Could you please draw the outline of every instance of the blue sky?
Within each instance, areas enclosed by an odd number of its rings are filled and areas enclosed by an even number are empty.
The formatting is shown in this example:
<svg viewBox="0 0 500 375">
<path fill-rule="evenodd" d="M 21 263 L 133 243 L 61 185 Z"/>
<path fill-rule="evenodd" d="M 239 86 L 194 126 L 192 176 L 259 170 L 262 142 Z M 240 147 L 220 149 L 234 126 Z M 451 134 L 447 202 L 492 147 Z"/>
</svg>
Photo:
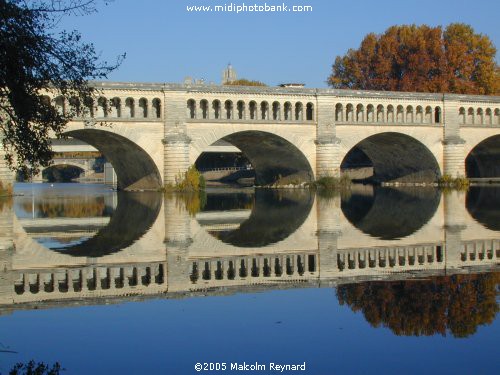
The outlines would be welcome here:
<svg viewBox="0 0 500 375">
<path fill-rule="evenodd" d="M 463 22 L 472 25 L 476 32 L 488 35 L 496 46 L 500 48 L 500 30 L 498 22 L 500 11 L 500 1 L 488 0 L 465 1 L 461 0 L 396 0 L 358 1 L 317 0 L 116 0 L 107 6 L 100 6 L 98 13 L 83 17 L 73 17 L 63 20 L 61 27 L 79 30 L 86 41 L 93 42 L 104 59 L 111 60 L 120 53 L 126 53 L 127 57 L 121 67 L 108 78 L 113 81 L 148 82 L 182 82 L 185 76 L 189 76 L 219 83 L 222 70 L 230 61 L 238 73 L 238 77 L 259 80 L 271 85 L 292 81 L 305 83 L 307 87 L 326 87 L 326 80 L 335 57 L 343 54 L 350 48 L 357 48 L 365 35 L 370 32 L 381 33 L 393 24 L 411 24 L 446 25 L 453 22 Z M 187 5 L 250 5 L 257 4 L 280 5 L 284 2 L 289 7 L 296 5 L 311 5 L 314 11 L 306 13 L 214 13 L 193 13 L 186 10 Z"/>
</svg>

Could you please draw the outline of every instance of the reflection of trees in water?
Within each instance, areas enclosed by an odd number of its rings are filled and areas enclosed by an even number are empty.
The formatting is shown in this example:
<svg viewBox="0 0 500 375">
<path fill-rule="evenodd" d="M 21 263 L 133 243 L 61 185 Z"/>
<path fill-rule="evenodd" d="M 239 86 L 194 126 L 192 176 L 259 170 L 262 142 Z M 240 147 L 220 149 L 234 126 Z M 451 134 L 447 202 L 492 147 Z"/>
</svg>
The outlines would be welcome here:
<svg viewBox="0 0 500 375">
<path fill-rule="evenodd" d="M 182 192 L 168 193 L 165 195 L 166 199 L 175 199 L 176 203 L 184 206 L 191 216 L 193 216 L 202 211 L 219 211 L 241 209 L 252 209 L 254 205 L 254 195 L 246 193 L 224 193 L 208 194 L 204 191 L 198 192 Z"/>
<path fill-rule="evenodd" d="M 166 194 L 165 199 L 175 199 L 177 204 L 182 204 L 189 213 L 192 216 L 201 211 L 205 207 L 207 200 L 207 195 L 204 191 L 197 192 L 175 193 L 170 193 Z"/>
<path fill-rule="evenodd" d="M 95 217 L 105 216 L 106 212 L 106 207 L 104 197 L 93 197 L 90 199 L 87 197 L 77 197 L 67 197 L 55 200 L 45 200 L 41 202 L 36 202 L 35 207 L 37 213 L 37 217 L 50 218 L 65 217 L 72 218 Z M 22 207 L 26 212 L 30 212 L 32 209 L 32 202 L 23 202 Z"/>
<path fill-rule="evenodd" d="M 377 281 L 342 285 L 337 288 L 337 296 L 341 305 L 347 304 L 354 312 L 362 311 L 367 321 L 374 327 L 384 326 L 390 329 L 397 335 L 416 336 L 440 334 L 444 336 L 448 331 L 455 337 L 466 337 L 475 333 L 478 326 L 492 323 L 499 309 L 496 299 L 497 286 L 500 281 L 500 271 L 486 274 L 474 274 L 434 277 L 427 280 L 413 280 L 389 282 Z"/>
<path fill-rule="evenodd" d="M 205 206 L 203 207 L 203 211 L 223 211 L 228 210 L 249 209 L 253 209 L 255 202 L 255 198 L 253 190 L 251 193 L 214 193 L 208 194 Z"/>
</svg>

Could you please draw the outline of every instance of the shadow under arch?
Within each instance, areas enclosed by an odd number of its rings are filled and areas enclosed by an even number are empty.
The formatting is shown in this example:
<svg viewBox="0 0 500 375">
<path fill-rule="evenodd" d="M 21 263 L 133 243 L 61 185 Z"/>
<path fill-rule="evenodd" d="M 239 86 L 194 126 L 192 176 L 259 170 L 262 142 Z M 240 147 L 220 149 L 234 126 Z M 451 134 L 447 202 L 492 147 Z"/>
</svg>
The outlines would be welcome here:
<svg viewBox="0 0 500 375">
<path fill-rule="evenodd" d="M 150 155 L 135 143 L 120 135 L 108 131 L 95 129 L 82 129 L 69 131 L 64 134 L 88 143 L 100 151 L 113 166 L 117 176 L 117 188 L 120 190 L 159 190 L 162 186 L 162 180 L 159 171 Z"/>
<path fill-rule="evenodd" d="M 66 161 L 64 162 L 54 162 L 48 166 L 43 169 L 44 171 L 46 170 L 54 167 L 67 166 L 80 169 L 80 170 L 84 171 L 84 166 L 80 164 Z"/>
<path fill-rule="evenodd" d="M 314 200 L 314 194 L 309 191 L 287 191 L 265 190 L 257 189 L 255 192 L 254 201 L 250 216 L 240 224 L 237 229 L 225 231 L 219 231 L 215 233 L 208 231 L 213 236 L 225 243 L 238 247 L 264 247 L 281 241 L 285 239 L 295 232 L 304 222 L 307 218 L 311 210 Z M 233 196 L 228 195 L 226 201 L 216 194 L 212 195 L 207 195 L 207 202 L 206 207 L 215 211 L 216 205 L 212 204 L 211 200 L 219 200 L 218 205 L 222 205 L 219 210 L 229 210 L 228 204 L 238 205 Z M 198 220 L 201 226 L 204 225 Z"/>
<path fill-rule="evenodd" d="M 367 137 L 355 145 L 346 155 L 341 164 L 341 169 L 345 169 L 350 163 L 350 159 L 355 159 L 364 154 L 371 162 L 373 166 L 373 176 L 371 180 L 376 183 L 391 181 L 412 182 L 435 181 L 439 178 L 441 174 L 439 165 L 435 157 L 432 153 L 426 146 L 416 139 L 405 134 L 394 132 L 384 132 Z"/>
<path fill-rule="evenodd" d="M 466 207 L 469 213 L 473 218 L 475 220 L 487 228 L 496 231 L 500 231 L 500 187 L 496 186 L 473 186 L 469 188 L 466 197 Z"/>
<path fill-rule="evenodd" d="M 314 174 L 310 164 L 303 152 L 289 141 L 275 134 L 262 131 L 242 131 L 233 133 L 221 139 L 237 147 L 248 159 L 252 165 L 255 171 L 255 183 L 258 185 L 268 185 L 280 180 L 285 184 L 294 180 L 299 181 L 312 181 L 314 178 Z"/>
<path fill-rule="evenodd" d="M 467 156 L 465 161 L 466 175 L 469 178 L 481 178 L 500 177 L 500 135 L 494 135 L 482 141 L 473 148 Z"/>
<path fill-rule="evenodd" d="M 63 254 L 78 257 L 100 257 L 118 252 L 131 245 L 139 239 L 149 230 L 156 220 L 160 210 L 163 199 L 162 193 L 150 192 L 135 193 L 133 192 L 119 192 L 117 195 L 117 206 L 111 217 L 110 221 L 105 227 L 98 231 L 96 235 L 83 242 L 66 247 L 51 250 Z"/>
<path fill-rule="evenodd" d="M 441 195 L 439 190 L 433 188 L 405 189 L 397 189 L 382 187 L 375 187 L 372 195 L 354 193 L 348 197 L 341 200 L 341 208 L 344 215 L 350 223 L 364 233 L 377 238 L 388 240 L 404 238 L 414 233 L 426 224 L 434 215 L 439 204 Z"/>
</svg>

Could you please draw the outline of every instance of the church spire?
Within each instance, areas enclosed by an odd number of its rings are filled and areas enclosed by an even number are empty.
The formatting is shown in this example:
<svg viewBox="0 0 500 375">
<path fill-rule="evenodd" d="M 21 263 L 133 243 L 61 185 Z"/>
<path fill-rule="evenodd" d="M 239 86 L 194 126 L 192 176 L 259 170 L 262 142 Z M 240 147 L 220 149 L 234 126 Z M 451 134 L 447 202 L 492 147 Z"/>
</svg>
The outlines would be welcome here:
<svg viewBox="0 0 500 375">
<path fill-rule="evenodd" d="M 236 81 L 237 79 L 236 71 L 233 68 L 230 62 L 229 62 L 226 68 L 223 70 L 222 75 L 222 83 L 223 85 L 230 82 Z"/>
</svg>

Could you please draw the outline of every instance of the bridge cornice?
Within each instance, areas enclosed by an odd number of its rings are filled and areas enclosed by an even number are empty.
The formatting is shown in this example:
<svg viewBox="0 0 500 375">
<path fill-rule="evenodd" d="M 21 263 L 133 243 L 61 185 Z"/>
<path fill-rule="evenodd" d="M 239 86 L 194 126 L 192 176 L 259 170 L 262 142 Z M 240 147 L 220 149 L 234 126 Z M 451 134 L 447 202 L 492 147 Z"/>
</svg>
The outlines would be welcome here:
<svg viewBox="0 0 500 375">
<path fill-rule="evenodd" d="M 473 95 L 449 94 L 444 94 L 444 101 L 452 101 L 461 103 L 480 104 L 489 103 L 493 104 L 498 105 L 500 104 L 500 96 Z"/>
<path fill-rule="evenodd" d="M 366 127 L 366 128 L 375 126 L 380 129 L 383 128 L 389 128 L 394 129 L 395 127 L 400 130 L 408 130 L 408 128 L 413 129 L 417 127 L 420 128 L 434 128 L 434 129 L 443 127 L 443 123 L 418 123 L 414 122 L 412 123 L 396 122 L 392 123 L 370 122 L 347 122 L 343 121 L 341 122 L 335 122 L 335 126 L 360 127 Z M 484 128 L 484 124 L 482 127 Z"/>
<path fill-rule="evenodd" d="M 132 91 L 138 93 L 150 94 L 153 92 L 183 92 L 187 94 L 222 94 L 275 95 L 281 95 L 315 97 L 328 97 L 340 99 L 347 98 L 352 98 L 370 100 L 386 99 L 399 100 L 413 100 L 458 102 L 461 103 L 490 103 L 495 104 L 500 103 L 500 96 L 472 95 L 441 93 L 404 92 L 384 91 L 339 89 L 321 88 L 291 88 L 275 87 L 241 86 L 199 85 L 190 85 L 171 83 L 109 82 L 99 82 L 95 81 L 91 83 L 94 87 L 107 91 L 117 91 L 125 95 Z"/>
<path fill-rule="evenodd" d="M 186 119 L 185 122 L 187 124 L 223 124 L 225 125 L 233 123 L 236 124 L 245 124 L 250 126 L 259 125 L 271 125 L 275 126 L 277 123 L 284 125 L 316 126 L 317 122 L 312 120 L 290 121 L 263 120 L 256 120 L 222 119 Z"/>
</svg>

